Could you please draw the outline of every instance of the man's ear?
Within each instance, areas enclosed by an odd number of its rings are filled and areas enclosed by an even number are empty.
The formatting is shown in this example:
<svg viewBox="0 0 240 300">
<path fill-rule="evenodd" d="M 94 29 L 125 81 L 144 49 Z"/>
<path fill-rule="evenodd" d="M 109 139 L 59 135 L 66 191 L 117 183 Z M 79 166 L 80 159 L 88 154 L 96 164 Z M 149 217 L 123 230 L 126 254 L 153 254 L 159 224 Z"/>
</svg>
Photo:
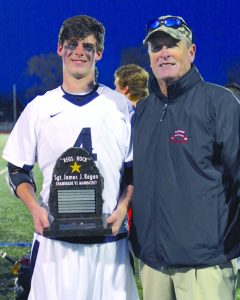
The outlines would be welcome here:
<svg viewBox="0 0 240 300">
<path fill-rule="evenodd" d="M 191 51 L 189 52 L 191 57 L 191 62 L 193 62 L 195 58 L 196 50 L 196 45 L 194 44 L 192 44 L 189 50 Z"/>
<path fill-rule="evenodd" d="M 102 56 L 103 52 L 102 51 L 97 51 L 96 54 L 95 58 L 96 56 L 96 61 L 98 61 L 102 59 Z"/>
<path fill-rule="evenodd" d="M 128 85 L 126 86 L 122 89 L 122 90 L 125 96 L 126 95 L 129 93 L 129 89 Z"/>
<path fill-rule="evenodd" d="M 63 46 L 58 44 L 57 49 L 57 54 L 60 56 L 64 55 L 63 54 Z"/>
</svg>

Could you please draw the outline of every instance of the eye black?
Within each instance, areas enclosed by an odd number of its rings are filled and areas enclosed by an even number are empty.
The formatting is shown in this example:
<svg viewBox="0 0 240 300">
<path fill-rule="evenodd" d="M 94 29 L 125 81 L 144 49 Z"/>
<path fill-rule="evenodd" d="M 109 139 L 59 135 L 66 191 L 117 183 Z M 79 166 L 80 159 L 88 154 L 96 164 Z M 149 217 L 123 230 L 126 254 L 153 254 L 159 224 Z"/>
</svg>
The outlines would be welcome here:
<svg viewBox="0 0 240 300">
<path fill-rule="evenodd" d="M 77 44 L 75 43 L 68 43 L 70 44 L 66 44 L 64 48 L 66 49 L 73 50 L 77 47 Z"/>
<path fill-rule="evenodd" d="M 83 44 L 84 50 L 85 50 L 89 52 L 95 52 L 95 46 L 91 44 Z"/>
</svg>

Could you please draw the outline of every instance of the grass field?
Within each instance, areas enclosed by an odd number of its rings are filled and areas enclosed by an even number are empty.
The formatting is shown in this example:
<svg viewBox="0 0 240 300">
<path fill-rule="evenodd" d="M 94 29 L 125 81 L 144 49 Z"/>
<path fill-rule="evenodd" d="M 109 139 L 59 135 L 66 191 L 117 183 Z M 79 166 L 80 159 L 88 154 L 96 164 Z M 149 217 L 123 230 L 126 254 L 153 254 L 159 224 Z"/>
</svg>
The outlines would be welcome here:
<svg viewBox="0 0 240 300">
<path fill-rule="evenodd" d="M 0 159 L 0 220 L 0 243 L 13 243 L 22 242 L 31 243 L 32 239 L 33 229 L 31 216 L 28 211 L 20 201 L 12 195 L 8 187 L 6 182 L 5 175 L 6 162 L 1 158 Z M 11 263 L 0 257 L 0 300 L 13 300 L 14 298 L 13 290 L 14 282 L 14 276 L 10 272 Z M 31 248 L 28 247 L 0 247 L 0 250 L 4 251 L 9 255 L 17 260 L 23 255 Z M 0 151 L 2 154 L 2 149 L 7 139 L 7 134 L 0 134 Z"/>
<path fill-rule="evenodd" d="M 6 182 L 5 177 L 6 162 L 0 156 L 0 243 L 21 243 L 19 242 L 31 243 L 33 231 L 32 219 L 30 214 L 24 205 L 15 197 L 11 194 Z M 13 300 L 15 299 L 13 291 L 15 277 L 10 273 L 10 268 L 11 266 L 8 261 L 0 257 L 0 300 Z M 16 247 L 12 246 L 6 247 L 0 246 L 0 250 L 5 252 L 9 255 L 17 260 L 28 251 L 31 249 L 28 247 Z M 34 167 L 34 171 L 38 194 L 40 189 L 42 179 L 38 167 Z M 0 155 L 2 153 L 2 149 L 7 139 L 7 134 L 0 134 Z M 138 288 L 141 300 L 142 298 L 142 290 L 140 284 L 137 264 L 136 266 L 136 280 Z M 237 288 L 236 300 L 240 300 L 240 281 Z"/>
</svg>

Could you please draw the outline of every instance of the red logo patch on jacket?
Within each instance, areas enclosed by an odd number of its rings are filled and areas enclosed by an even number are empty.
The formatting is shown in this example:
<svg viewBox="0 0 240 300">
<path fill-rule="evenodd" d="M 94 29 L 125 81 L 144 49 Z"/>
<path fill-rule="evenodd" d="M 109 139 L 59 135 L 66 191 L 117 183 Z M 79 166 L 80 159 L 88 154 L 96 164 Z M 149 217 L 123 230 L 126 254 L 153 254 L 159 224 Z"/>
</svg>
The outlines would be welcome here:
<svg viewBox="0 0 240 300">
<path fill-rule="evenodd" d="M 181 129 L 177 129 L 171 137 L 170 140 L 171 143 L 178 144 L 187 144 L 188 142 L 188 138 L 185 131 Z"/>
</svg>

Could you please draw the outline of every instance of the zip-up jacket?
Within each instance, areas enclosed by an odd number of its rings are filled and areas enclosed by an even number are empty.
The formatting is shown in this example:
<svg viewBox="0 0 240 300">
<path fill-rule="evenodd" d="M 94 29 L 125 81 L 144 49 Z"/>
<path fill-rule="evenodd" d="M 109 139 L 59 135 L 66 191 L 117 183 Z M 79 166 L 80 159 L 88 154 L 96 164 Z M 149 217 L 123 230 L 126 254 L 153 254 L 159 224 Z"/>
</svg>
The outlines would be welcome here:
<svg viewBox="0 0 240 300">
<path fill-rule="evenodd" d="M 162 94 L 155 78 L 151 86 L 152 91 L 148 97 L 137 104 L 134 137 L 134 161 L 133 166 L 135 191 L 133 201 L 133 219 L 130 237 L 135 255 L 152 268 L 160 270 L 166 267 L 193 267 L 214 265 L 227 261 L 240 255 L 240 126 L 240 105 L 238 100 L 230 91 L 223 87 L 203 81 L 194 65 L 190 71 L 168 88 L 168 97 Z"/>
</svg>

